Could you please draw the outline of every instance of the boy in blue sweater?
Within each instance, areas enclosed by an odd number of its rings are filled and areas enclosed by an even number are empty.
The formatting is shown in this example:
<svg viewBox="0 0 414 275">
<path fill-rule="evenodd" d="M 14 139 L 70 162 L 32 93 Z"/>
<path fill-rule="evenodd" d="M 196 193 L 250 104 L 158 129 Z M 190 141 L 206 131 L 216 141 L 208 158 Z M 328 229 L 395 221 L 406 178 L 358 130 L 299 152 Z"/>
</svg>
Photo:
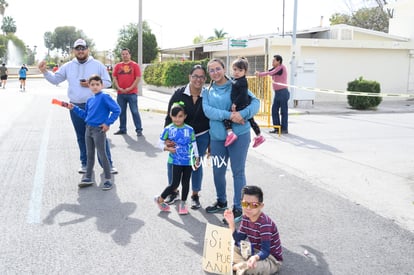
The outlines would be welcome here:
<svg viewBox="0 0 414 275">
<path fill-rule="evenodd" d="M 85 136 L 87 152 L 87 170 L 85 176 L 81 181 L 78 186 L 83 187 L 91 186 L 93 184 L 92 175 L 95 159 L 95 147 L 99 158 L 101 160 L 104 171 L 105 179 L 102 190 L 109 190 L 112 188 L 110 164 L 105 148 L 106 144 L 106 133 L 109 129 L 110 125 L 114 123 L 120 114 L 120 108 L 116 101 L 109 95 L 102 92 L 103 84 L 102 78 L 98 75 L 93 74 L 88 80 L 89 88 L 94 94 L 94 96 L 89 98 L 86 103 L 85 110 L 73 104 L 68 103 L 67 108 L 74 111 L 78 116 L 85 120 L 86 124 L 86 129 Z"/>
</svg>

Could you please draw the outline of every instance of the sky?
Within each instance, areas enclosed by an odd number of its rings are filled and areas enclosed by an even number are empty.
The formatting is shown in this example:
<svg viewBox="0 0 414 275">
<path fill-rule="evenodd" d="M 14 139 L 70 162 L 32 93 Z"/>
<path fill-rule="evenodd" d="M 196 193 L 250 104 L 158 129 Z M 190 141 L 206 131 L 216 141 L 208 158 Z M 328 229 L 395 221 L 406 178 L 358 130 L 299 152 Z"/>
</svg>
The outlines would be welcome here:
<svg viewBox="0 0 414 275">
<path fill-rule="evenodd" d="M 236 39 L 245 36 L 282 32 L 283 26 L 286 33 L 293 30 L 294 0 L 210 0 L 206 1 L 190 0 L 142 0 L 142 20 L 148 22 L 150 27 L 157 38 L 158 45 L 162 48 L 170 48 L 191 45 L 194 38 L 200 35 L 207 38 L 214 35 L 214 29 L 221 30 L 227 33 L 229 37 Z M 63 26 L 74 26 L 78 29 L 82 29 L 86 35 L 94 41 L 97 50 L 102 51 L 113 49 L 121 29 L 131 23 L 138 23 L 139 17 L 139 0 L 120 0 L 116 1 L 90 0 L 74 0 L 70 1 L 48 0 L 6 0 L 9 4 L 4 14 L 13 18 L 17 27 L 16 35 L 31 48 L 37 47 L 37 58 L 41 58 L 46 55 L 47 51 L 44 45 L 43 34 L 48 31 L 53 32 L 56 27 Z M 329 26 L 329 18 L 334 12 L 347 13 L 348 9 L 345 0 L 297 0 L 297 30 L 301 30 L 319 26 L 323 15 L 322 26 Z"/>
</svg>

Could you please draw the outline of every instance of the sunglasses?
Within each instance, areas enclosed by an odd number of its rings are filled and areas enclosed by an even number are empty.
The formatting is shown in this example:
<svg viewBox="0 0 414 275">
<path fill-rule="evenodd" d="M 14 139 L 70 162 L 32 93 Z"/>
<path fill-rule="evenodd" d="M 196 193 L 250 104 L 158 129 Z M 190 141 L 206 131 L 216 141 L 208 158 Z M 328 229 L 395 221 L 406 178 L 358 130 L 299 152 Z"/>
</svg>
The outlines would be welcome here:
<svg viewBox="0 0 414 275">
<path fill-rule="evenodd" d="M 79 46 L 74 49 L 77 51 L 83 51 L 87 49 L 87 47 Z"/>
<path fill-rule="evenodd" d="M 255 209 L 261 206 L 262 203 L 260 202 L 250 202 L 242 201 L 241 204 L 242 208 L 246 208 L 249 207 L 251 209 Z"/>
</svg>

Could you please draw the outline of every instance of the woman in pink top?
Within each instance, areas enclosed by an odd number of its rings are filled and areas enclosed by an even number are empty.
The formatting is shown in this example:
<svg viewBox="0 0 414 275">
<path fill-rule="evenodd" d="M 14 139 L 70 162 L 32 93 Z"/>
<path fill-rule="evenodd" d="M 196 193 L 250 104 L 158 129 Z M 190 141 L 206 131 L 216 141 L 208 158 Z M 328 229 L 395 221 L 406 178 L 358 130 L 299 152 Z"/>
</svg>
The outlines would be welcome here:
<svg viewBox="0 0 414 275">
<path fill-rule="evenodd" d="M 269 75 L 272 76 L 272 82 L 273 89 L 275 93 L 273 102 L 272 107 L 272 117 L 273 125 L 281 125 L 281 131 L 284 135 L 288 133 L 288 101 L 290 97 L 290 93 L 286 86 L 280 84 L 287 84 L 287 71 L 286 66 L 282 64 L 283 58 L 279 55 L 274 55 L 272 62 L 272 67 L 269 71 L 265 72 L 255 72 L 256 77 L 261 77 Z M 270 133 L 278 133 L 276 127 L 274 130 L 270 131 Z M 280 109 L 280 115 L 278 114 Z"/>
</svg>

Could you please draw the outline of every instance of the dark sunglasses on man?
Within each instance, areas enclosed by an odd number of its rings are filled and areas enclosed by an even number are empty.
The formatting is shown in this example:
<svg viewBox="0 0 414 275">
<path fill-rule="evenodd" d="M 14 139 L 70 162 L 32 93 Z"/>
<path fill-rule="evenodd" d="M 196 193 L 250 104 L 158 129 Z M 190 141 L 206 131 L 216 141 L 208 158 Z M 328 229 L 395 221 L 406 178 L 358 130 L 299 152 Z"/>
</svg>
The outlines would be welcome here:
<svg viewBox="0 0 414 275">
<path fill-rule="evenodd" d="M 78 46 L 74 49 L 77 51 L 83 51 L 87 49 L 87 47 L 82 46 Z"/>
</svg>

